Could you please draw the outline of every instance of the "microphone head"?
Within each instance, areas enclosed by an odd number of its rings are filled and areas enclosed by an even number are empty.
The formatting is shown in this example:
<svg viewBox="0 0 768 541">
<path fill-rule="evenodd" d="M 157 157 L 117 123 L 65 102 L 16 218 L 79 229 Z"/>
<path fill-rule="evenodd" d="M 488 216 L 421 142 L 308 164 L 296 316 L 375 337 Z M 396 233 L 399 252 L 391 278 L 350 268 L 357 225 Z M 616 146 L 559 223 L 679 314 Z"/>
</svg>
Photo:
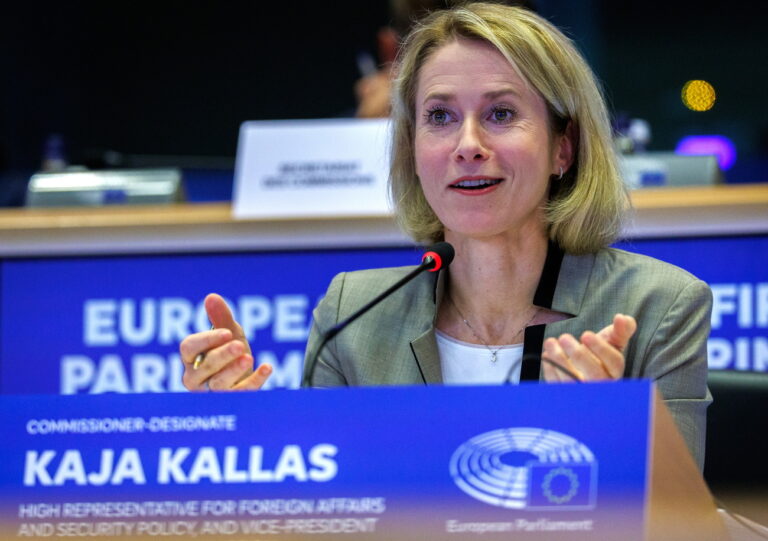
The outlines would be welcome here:
<svg viewBox="0 0 768 541">
<path fill-rule="evenodd" d="M 422 265 L 426 265 L 430 272 L 435 272 L 443 268 L 448 267 L 453 260 L 455 255 L 455 251 L 452 245 L 447 242 L 440 242 L 428 247 L 422 258 Z"/>
</svg>

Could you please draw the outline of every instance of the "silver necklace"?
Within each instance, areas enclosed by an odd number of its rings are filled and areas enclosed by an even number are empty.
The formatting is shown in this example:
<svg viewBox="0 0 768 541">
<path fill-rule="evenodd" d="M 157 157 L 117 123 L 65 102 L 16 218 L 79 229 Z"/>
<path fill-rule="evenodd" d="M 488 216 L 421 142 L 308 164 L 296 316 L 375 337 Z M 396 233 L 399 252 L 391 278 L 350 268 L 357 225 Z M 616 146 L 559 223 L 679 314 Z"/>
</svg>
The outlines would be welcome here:
<svg viewBox="0 0 768 541">
<path fill-rule="evenodd" d="M 470 330 L 475 337 L 486 347 L 491 354 L 491 363 L 497 363 L 497 354 L 504 346 L 499 346 L 498 348 L 494 349 L 479 335 L 463 314 L 451 296 L 449 294 L 448 299 L 464 323 Z M 536 307 L 532 316 L 515 334 L 510 341 L 512 344 L 518 337 L 532 322 L 538 314 L 541 308 Z"/>
</svg>

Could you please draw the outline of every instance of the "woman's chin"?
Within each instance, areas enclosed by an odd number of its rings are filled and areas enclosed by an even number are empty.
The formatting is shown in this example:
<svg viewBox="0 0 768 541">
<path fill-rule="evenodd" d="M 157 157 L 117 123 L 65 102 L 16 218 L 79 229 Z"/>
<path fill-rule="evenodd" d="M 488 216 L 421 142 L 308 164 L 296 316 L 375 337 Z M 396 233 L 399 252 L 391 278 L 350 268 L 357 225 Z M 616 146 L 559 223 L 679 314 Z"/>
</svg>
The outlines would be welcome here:
<svg viewBox="0 0 768 541">
<path fill-rule="evenodd" d="M 521 235 L 528 237 L 539 237 L 543 239 L 547 239 L 546 226 L 527 227 L 514 227 L 507 224 L 480 222 L 472 222 L 474 223 L 454 224 L 454 227 L 446 226 L 445 233 L 445 238 L 447 242 L 466 240 L 487 240 L 508 238 L 511 239 L 517 238 Z"/>
<path fill-rule="evenodd" d="M 471 224 L 462 224 L 453 228 L 447 227 L 445 233 L 446 241 L 452 238 L 457 240 L 462 239 L 486 239 L 508 235 L 513 231 L 509 228 L 502 227 L 497 224 L 492 224 L 475 223 Z"/>
</svg>

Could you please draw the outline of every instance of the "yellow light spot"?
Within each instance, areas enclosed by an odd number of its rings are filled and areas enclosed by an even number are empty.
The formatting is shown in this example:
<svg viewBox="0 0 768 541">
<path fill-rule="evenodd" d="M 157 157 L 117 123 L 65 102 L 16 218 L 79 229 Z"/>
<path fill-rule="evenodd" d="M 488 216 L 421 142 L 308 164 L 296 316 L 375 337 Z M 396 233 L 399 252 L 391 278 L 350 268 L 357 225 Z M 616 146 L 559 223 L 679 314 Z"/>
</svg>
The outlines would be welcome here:
<svg viewBox="0 0 768 541">
<path fill-rule="evenodd" d="M 708 110 L 712 108 L 716 100 L 716 94 L 712 85 L 706 81 L 702 80 L 692 80 L 685 83 L 682 90 L 682 100 L 685 106 L 691 110 L 700 112 Z"/>
</svg>

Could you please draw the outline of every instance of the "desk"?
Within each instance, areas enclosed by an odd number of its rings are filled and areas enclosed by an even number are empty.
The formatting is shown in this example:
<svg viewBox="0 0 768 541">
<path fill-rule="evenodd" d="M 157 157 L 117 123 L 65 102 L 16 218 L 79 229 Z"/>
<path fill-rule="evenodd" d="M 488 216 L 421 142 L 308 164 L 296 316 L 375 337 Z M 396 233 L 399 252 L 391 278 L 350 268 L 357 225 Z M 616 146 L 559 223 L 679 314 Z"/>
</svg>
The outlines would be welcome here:
<svg viewBox="0 0 768 541">
<path fill-rule="evenodd" d="M 412 243 L 388 217 L 365 216 L 346 218 L 233 220 L 229 203 L 153 206 L 43 209 L 7 209 L 0 211 L 0 257 L 108 254 L 231 251 L 406 246 Z M 768 184 L 706 187 L 650 189 L 632 192 L 633 213 L 625 228 L 624 237 L 636 239 L 678 237 L 768 234 Z"/>
</svg>

